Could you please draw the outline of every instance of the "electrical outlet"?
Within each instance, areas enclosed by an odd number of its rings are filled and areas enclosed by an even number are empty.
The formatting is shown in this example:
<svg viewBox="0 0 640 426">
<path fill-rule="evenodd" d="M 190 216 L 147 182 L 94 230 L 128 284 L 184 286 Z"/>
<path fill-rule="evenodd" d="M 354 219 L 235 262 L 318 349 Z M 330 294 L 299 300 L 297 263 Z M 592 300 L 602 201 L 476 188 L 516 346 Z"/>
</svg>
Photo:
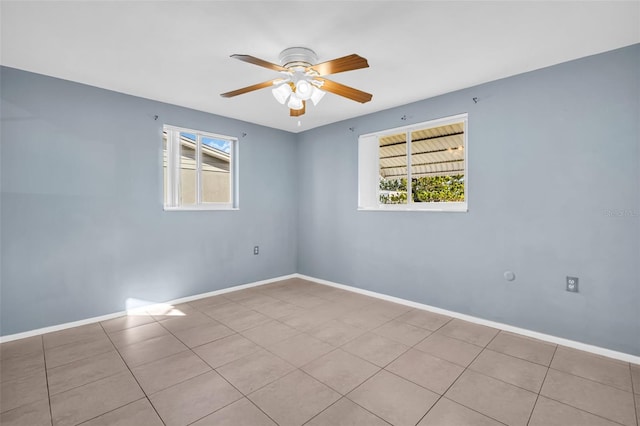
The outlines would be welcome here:
<svg viewBox="0 0 640 426">
<path fill-rule="evenodd" d="M 579 286 L 578 288 L 579 280 L 577 277 L 573 277 L 567 276 L 566 279 L 566 291 L 571 292 L 575 292 L 575 293 L 579 292 Z"/>
<path fill-rule="evenodd" d="M 258 255 L 259 253 L 259 246 L 254 246 L 253 253 L 254 255 Z"/>
</svg>

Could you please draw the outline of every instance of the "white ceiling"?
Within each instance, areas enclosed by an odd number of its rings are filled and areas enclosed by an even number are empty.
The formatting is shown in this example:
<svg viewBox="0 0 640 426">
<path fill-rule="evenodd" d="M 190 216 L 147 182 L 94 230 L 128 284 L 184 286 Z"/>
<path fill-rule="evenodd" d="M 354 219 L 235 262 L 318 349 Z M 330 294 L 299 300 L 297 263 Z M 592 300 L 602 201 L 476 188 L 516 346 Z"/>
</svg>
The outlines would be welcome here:
<svg viewBox="0 0 640 426">
<path fill-rule="evenodd" d="M 210 1 L 1 1 L 1 61 L 4 65 L 295 132 L 378 111 L 493 80 L 640 42 L 640 1 L 569 2 L 565 1 L 290 1 L 286 2 Z M 364 105 L 328 93 L 318 106 L 308 105 L 306 114 L 299 118 L 289 117 L 287 108 L 277 103 L 267 88 L 227 100 L 218 94 L 277 77 L 278 73 L 230 58 L 231 53 L 248 54 L 277 64 L 280 51 L 293 45 L 313 48 L 321 62 L 356 52 L 369 60 L 370 68 L 338 74 L 331 79 L 374 94 L 372 101 Z"/>
</svg>

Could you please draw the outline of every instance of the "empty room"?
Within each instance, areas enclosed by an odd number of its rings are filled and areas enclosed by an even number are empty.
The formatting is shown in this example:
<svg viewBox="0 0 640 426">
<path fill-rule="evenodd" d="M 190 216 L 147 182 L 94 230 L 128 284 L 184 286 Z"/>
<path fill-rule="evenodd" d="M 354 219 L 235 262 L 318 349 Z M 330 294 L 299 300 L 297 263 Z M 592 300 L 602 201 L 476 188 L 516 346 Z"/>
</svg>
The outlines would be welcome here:
<svg viewBox="0 0 640 426">
<path fill-rule="evenodd" d="M 640 1 L 202 1 L 0 0 L 0 425 L 237 426 L 492 426 L 640 426 Z"/>
</svg>

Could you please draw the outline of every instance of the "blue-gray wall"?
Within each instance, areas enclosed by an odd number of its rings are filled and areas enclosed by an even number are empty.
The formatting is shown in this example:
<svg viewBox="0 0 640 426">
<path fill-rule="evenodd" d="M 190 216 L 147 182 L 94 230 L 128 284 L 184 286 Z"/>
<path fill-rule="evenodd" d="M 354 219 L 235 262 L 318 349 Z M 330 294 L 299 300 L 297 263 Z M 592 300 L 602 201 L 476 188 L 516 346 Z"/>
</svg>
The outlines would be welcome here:
<svg viewBox="0 0 640 426">
<path fill-rule="evenodd" d="M 1 114 L 1 246 L 2 250 L 0 336 L 125 310 L 126 299 L 164 301 L 296 272 L 297 243 L 296 152 L 294 134 L 4 67 L 0 69 Z M 162 204 L 162 127 L 163 123 L 238 137 L 240 156 L 240 211 L 164 212 Z M 253 256 L 253 245 L 260 245 L 260 256 Z"/>
<path fill-rule="evenodd" d="M 536 71 L 302 133 L 298 138 L 299 198 L 298 269 L 300 273 L 488 319 L 640 356 L 640 193 L 639 189 L 640 45 L 633 46 Z M 468 142 L 469 213 L 384 212 L 357 211 L 357 135 L 465 112 L 469 113 Z M 580 294 L 565 292 L 566 275 L 580 278 Z M 503 271 L 515 271 L 515 282 L 504 281 Z"/>
<path fill-rule="evenodd" d="M 162 301 L 297 272 L 640 356 L 640 149 L 640 44 L 294 135 L 230 119 L 7 68 L 0 68 L 2 193 L 0 213 L 1 243 L 0 336 L 124 310 L 127 298 Z M 469 112 L 469 213 L 357 212 L 357 135 L 464 112 Z M 231 212 L 163 212 L 160 129 L 163 123 L 237 136 L 240 140 L 240 210 Z M 564 292 L 566 275 L 580 277 L 580 294 Z M 501 277 L 505 270 L 515 271 L 517 279 L 509 284 Z M 252 256 L 252 246 L 261 245 L 260 256 Z"/>
</svg>

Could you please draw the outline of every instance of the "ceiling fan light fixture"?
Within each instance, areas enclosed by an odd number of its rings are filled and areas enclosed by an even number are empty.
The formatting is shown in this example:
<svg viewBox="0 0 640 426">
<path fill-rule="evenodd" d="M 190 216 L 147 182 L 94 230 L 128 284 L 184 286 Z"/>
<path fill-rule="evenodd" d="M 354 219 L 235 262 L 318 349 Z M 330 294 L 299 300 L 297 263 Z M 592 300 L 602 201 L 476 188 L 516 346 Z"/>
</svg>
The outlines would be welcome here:
<svg viewBox="0 0 640 426">
<path fill-rule="evenodd" d="M 326 92 L 315 87 L 312 87 L 312 93 L 310 98 L 314 105 L 315 106 L 318 104 L 325 94 Z"/>
<path fill-rule="evenodd" d="M 272 93 L 275 98 L 280 104 L 284 104 L 292 93 L 292 89 L 288 83 L 284 83 L 273 89 L 272 88 Z"/>
</svg>

